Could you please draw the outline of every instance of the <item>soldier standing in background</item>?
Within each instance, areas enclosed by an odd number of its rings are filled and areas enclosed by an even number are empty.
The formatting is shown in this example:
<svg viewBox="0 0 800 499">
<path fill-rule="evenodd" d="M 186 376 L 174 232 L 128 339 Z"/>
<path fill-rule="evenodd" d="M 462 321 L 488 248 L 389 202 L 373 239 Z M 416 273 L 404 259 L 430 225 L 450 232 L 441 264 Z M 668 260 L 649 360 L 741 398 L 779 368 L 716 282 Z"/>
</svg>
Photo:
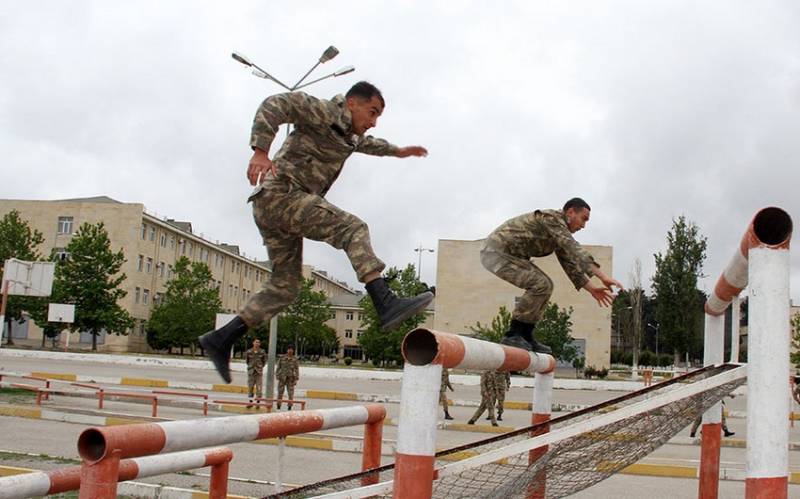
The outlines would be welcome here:
<svg viewBox="0 0 800 499">
<path fill-rule="evenodd" d="M 448 369 L 443 367 L 442 371 L 440 389 L 440 402 L 444 411 L 444 419 L 449 420 L 455 419 L 449 414 L 448 405 L 446 393 L 446 390 L 454 391 L 449 379 L 449 374 Z"/>
<path fill-rule="evenodd" d="M 288 409 L 292 410 L 292 400 L 294 400 L 294 388 L 299 378 L 299 366 L 297 358 L 294 355 L 294 349 L 290 346 L 284 355 L 279 358 L 276 369 L 276 377 L 278 381 L 278 394 L 277 409 L 281 408 L 282 401 L 284 390 L 287 390 L 288 400 Z"/>
<path fill-rule="evenodd" d="M 508 282 L 526 291 L 513 309 L 511 326 L 502 340 L 503 344 L 541 353 L 551 353 L 551 348 L 536 341 L 533 337 L 533 331 L 545 308 L 553 291 L 553 281 L 530 260 L 535 257 L 542 257 L 555 253 L 564 271 L 578 290 L 585 289 L 595 298 L 600 306 L 610 306 L 614 299 L 612 286 L 623 288 L 618 281 L 607 276 L 593 259 L 572 236 L 587 224 L 590 214 L 590 206 L 581 198 L 572 198 L 566 202 L 562 210 L 537 210 L 508 220 L 495 229 L 486 239 L 481 250 L 481 263 L 488 270 Z M 598 277 L 604 286 L 597 287 L 589 279 L 593 276 Z"/>
<path fill-rule="evenodd" d="M 511 386 L 510 371 L 499 371 L 499 370 L 495 372 L 495 390 L 497 420 L 502 422 L 502 415 L 504 411 L 504 404 L 506 392 Z"/>
<path fill-rule="evenodd" d="M 365 135 L 366 131 L 375 126 L 385 107 L 385 101 L 379 89 L 367 82 L 357 82 L 345 95 L 339 95 L 330 100 L 318 99 L 302 92 L 283 93 L 266 98 L 256 113 L 250 139 L 252 153 L 246 177 L 256 188 L 247 200 L 253 204 L 253 216 L 268 252 L 273 271 L 260 292 L 253 294 L 235 318 L 225 325 L 200 337 L 199 341 L 225 382 L 231 382 L 229 362 L 231 349 L 236 340 L 247 333 L 248 328 L 257 326 L 268 320 L 293 302 L 299 291 L 302 277 L 302 247 L 304 238 L 324 242 L 346 252 L 359 281 L 364 283 L 377 312 L 381 328 L 386 331 L 396 328 L 405 320 L 424 310 L 433 298 L 433 293 L 426 291 L 412 298 L 399 298 L 381 275 L 385 265 L 372 250 L 368 226 L 362 220 L 330 203 L 324 197 L 340 174 L 346 160 L 353 152 L 401 158 L 427 156 L 427 150 L 420 146 L 399 147 L 384 140 Z M 294 129 L 271 161 L 269 152 L 279 126 L 286 123 L 295 124 Z M 385 198 L 375 197 L 373 205 L 385 203 Z"/>
<path fill-rule="evenodd" d="M 253 341 L 252 348 L 245 351 L 245 361 L 247 366 L 248 384 L 248 390 L 249 402 L 253 402 L 255 398 L 259 398 L 263 396 L 262 381 L 263 383 L 263 368 L 267 362 L 267 355 L 265 351 L 260 348 L 260 340 L 256 338 Z M 251 407 L 249 404 L 247 407 Z"/>
<path fill-rule="evenodd" d="M 484 410 L 488 410 L 488 418 L 490 419 L 493 426 L 498 426 L 495 416 L 494 405 L 495 407 L 495 389 L 496 377 L 494 371 L 486 371 L 481 374 L 480 380 L 481 394 L 481 404 L 467 424 L 474 425 L 476 420 L 483 414 Z"/>
</svg>

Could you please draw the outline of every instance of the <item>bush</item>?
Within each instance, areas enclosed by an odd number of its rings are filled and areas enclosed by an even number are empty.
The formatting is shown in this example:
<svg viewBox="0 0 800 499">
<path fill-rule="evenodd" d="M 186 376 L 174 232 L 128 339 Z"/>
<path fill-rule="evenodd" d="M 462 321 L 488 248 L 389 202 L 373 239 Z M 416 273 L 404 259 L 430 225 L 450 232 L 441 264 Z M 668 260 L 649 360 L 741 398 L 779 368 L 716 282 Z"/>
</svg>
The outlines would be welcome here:
<svg viewBox="0 0 800 499">
<path fill-rule="evenodd" d="M 348 366 L 350 366 L 352 363 L 353 362 L 351 357 L 347 356 L 344 359 L 344 364 Z"/>
<path fill-rule="evenodd" d="M 666 367 L 672 365 L 673 361 L 673 356 L 670 354 L 660 354 L 658 357 L 658 366 L 661 367 Z"/>
<path fill-rule="evenodd" d="M 653 366 L 656 362 L 656 358 L 655 354 L 649 351 L 642 351 L 639 356 L 639 365 L 644 366 Z"/>
</svg>

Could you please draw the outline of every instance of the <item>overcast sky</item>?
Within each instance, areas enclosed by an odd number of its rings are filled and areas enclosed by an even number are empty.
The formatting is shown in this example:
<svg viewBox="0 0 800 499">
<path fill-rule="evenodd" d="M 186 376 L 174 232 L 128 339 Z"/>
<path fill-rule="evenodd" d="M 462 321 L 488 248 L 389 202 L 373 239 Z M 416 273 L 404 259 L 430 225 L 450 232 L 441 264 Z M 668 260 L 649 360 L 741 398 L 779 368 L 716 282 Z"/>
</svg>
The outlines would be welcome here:
<svg viewBox="0 0 800 499">
<path fill-rule="evenodd" d="M 400 159 L 353 155 L 327 199 L 368 222 L 375 250 L 390 265 L 418 264 L 416 247 L 436 248 L 439 239 L 481 239 L 507 218 L 539 208 L 558 208 L 571 196 L 583 196 L 593 208 L 591 222 L 576 236 L 580 242 L 614 247 L 614 276 L 628 285 L 635 258 L 641 259 L 645 281 L 653 275 L 654 253 L 666 251 L 666 234 L 676 216 L 685 215 L 709 240 L 702 287 L 710 291 L 757 209 L 774 204 L 800 216 L 800 29 L 800 4 L 794 1 L 460 2 L 411 1 L 369 2 L 34 1 L 0 3 L 0 198 L 51 199 L 106 195 L 124 202 L 140 202 L 158 215 L 192 222 L 195 231 L 212 240 L 238 244 L 249 257 L 267 258 L 245 200 L 251 188 L 246 180 L 251 120 L 261 100 L 281 88 L 254 76 L 229 56 L 237 50 L 289 85 L 299 79 L 331 43 L 342 53 L 312 74 L 319 77 L 351 64 L 357 72 L 313 85 L 308 92 L 328 99 L 363 78 L 382 88 L 388 107 L 371 133 L 401 145 L 423 144 L 431 152 L 426 159 Z M 304 261 L 360 288 L 344 254 L 319 243 L 306 242 Z M 792 256 L 792 299 L 800 303 L 800 251 Z M 435 282 L 436 254 L 423 254 L 422 280 Z"/>
</svg>

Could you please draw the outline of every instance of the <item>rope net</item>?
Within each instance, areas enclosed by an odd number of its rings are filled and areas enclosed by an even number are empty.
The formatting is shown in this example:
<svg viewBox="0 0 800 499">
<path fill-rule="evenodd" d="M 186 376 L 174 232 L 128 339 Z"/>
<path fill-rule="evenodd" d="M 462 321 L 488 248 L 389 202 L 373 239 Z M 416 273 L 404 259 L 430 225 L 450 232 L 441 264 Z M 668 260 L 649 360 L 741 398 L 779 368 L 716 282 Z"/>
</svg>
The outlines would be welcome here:
<svg viewBox="0 0 800 499">
<path fill-rule="evenodd" d="M 747 380 L 743 376 L 711 387 L 691 396 L 672 401 L 591 430 L 551 443 L 549 447 L 522 451 L 509 447 L 540 434 L 557 431 L 610 412 L 663 395 L 679 387 L 715 376 L 738 366 L 725 365 L 705 368 L 676 378 L 549 421 L 436 453 L 436 464 L 440 476 L 433 484 L 433 498 L 558 498 L 573 494 L 603 480 L 645 457 L 663 444 Z M 376 469 L 320 482 L 266 497 L 300 499 L 359 488 L 365 476 L 378 474 L 379 482 L 392 481 L 394 470 L 391 464 Z M 491 451 L 498 451 L 491 462 L 472 466 L 469 460 Z M 392 497 L 390 494 L 369 497 Z"/>
</svg>

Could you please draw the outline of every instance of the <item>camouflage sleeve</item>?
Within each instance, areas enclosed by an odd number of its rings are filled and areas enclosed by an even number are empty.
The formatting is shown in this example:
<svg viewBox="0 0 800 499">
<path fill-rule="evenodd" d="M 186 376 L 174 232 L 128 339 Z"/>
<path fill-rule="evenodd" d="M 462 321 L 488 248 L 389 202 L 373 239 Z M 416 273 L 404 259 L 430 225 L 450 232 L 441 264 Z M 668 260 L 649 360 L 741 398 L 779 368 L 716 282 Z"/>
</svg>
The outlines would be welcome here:
<svg viewBox="0 0 800 499">
<path fill-rule="evenodd" d="M 263 101 L 256 113 L 252 127 L 250 143 L 251 147 L 261 149 L 268 152 L 280 125 L 285 123 L 300 124 L 320 124 L 330 120 L 330 112 L 323 101 L 302 92 L 291 92 L 270 96 Z"/>
<path fill-rule="evenodd" d="M 561 265 L 568 277 L 577 289 L 581 289 L 593 274 L 593 265 L 597 265 L 592 256 L 581 247 L 579 243 L 575 240 L 564 223 L 553 217 L 548 216 L 543 218 L 544 225 L 557 246 L 555 253 Z"/>
<path fill-rule="evenodd" d="M 261 359 L 261 363 L 262 365 L 266 365 L 268 360 L 267 355 L 268 354 L 264 351 L 262 351 L 260 355 Z"/>
<path fill-rule="evenodd" d="M 377 138 L 370 136 L 364 136 L 356 148 L 356 151 L 366 154 L 376 156 L 394 156 L 398 150 L 399 147 L 383 139 Z"/>
<path fill-rule="evenodd" d="M 299 379 L 299 361 L 295 361 L 294 365 L 293 366 L 293 375 L 294 379 Z"/>
</svg>

